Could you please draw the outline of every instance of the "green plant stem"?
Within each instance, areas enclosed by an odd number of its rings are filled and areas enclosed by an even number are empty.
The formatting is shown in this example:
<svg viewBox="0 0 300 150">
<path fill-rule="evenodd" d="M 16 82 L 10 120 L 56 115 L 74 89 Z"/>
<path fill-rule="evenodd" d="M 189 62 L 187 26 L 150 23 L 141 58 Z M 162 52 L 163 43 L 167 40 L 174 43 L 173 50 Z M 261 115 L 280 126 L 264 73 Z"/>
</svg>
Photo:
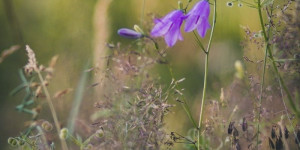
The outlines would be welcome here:
<svg viewBox="0 0 300 150">
<path fill-rule="evenodd" d="M 278 59 L 273 61 L 283 63 L 285 62 L 290 61 L 300 61 L 300 59 Z"/>
<path fill-rule="evenodd" d="M 258 108 L 258 117 L 257 128 L 256 147 L 258 148 L 259 141 L 260 129 L 261 111 L 262 99 L 264 90 L 265 78 L 266 69 L 267 59 L 268 54 L 269 44 L 268 44 L 271 31 L 270 27 L 268 30 L 268 35 L 266 35 L 266 32 L 264 26 L 264 22 L 262 17 L 261 6 L 259 2 L 258 6 L 259 10 L 259 15 L 260 21 L 265 39 L 265 44 L 263 67 L 262 77 L 260 87 L 260 94 Z"/>
<path fill-rule="evenodd" d="M 258 146 L 259 141 L 260 125 L 260 121 L 261 117 L 260 117 L 262 98 L 263 93 L 264 89 L 263 91 L 265 80 L 266 64 L 267 60 L 267 56 L 268 50 L 267 52 L 268 47 L 268 43 L 265 48 L 264 57 L 263 69 L 260 89 L 260 94 L 258 108 L 258 116 L 257 131 L 257 148 Z"/>
<path fill-rule="evenodd" d="M 276 65 L 276 61 L 274 59 L 271 48 L 270 48 L 268 43 L 269 41 L 269 36 L 267 36 L 266 30 L 264 24 L 263 16 L 262 15 L 262 11 L 261 0 L 258 0 L 257 2 L 257 6 L 259 15 L 260 23 L 263 32 L 263 36 L 265 41 L 266 46 L 265 51 L 264 61 L 263 74 L 261 86 L 260 92 L 259 105 L 259 112 L 257 130 L 257 141 L 256 146 L 258 150 L 259 148 L 258 149 L 259 139 L 259 132 L 260 113 L 261 103 L 263 92 L 264 81 L 265 76 L 266 60 L 269 53 L 269 58 L 272 62 L 272 65 L 278 78 L 279 78 L 279 82 L 282 87 L 287 95 L 289 103 L 294 112 L 296 112 L 297 116 L 300 117 L 300 115 L 298 111 L 298 109 L 292 99 L 292 97 L 281 76 Z"/>
<path fill-rule="evenodd" d="M 48 90 L 44 83 L 45 83 L 43 78 L 38 68 L 36 66 L 35 68 L 35 72 L 37 73 L 41 83 L 43 89 L 46 96 L 46 98 L 48 105 L 49 105 L 52 116 L 57 130 L 58 135 L 59 134 L 61 129 L 59 123 L 55 109 L 53 104 Z M 68 148 L 65 140 L 60 139 L 62 148 L 62 150 L 68 150 Z"/>
<path fill-rule="evenodd" d="M 280 74 L 276 65 L 276 61 L 274 59 L 274 55 L 273 57 L 272 51 L 268 45 L 267 47 L 268 52 L 269 56 L 270 61 L 271 60 L 273 68 L 274 68 L 275 72 L 279 79 L 279 81 L 283 88 L 287 96 L 290 106 L 292 109 L 296 114 L 299 119 L 300 117 L 299 108 L 297 108 L 297 104 L 296 106 L 289 91 L 281 75 Z M 263 33 L 264 38 L 266 43 L 268 43 L 269 39 L 268 39 L 264 25 L 263 16 L 262 18 L 261 4 L 261 0 L 258 0 L 258 7 L 260 22 Z"/>
<path fill-rule="evenodd" d="M 290 93 L 284 81 L 279 72 L 271 50 L 269 46 L 267 46 L 268 54 L 269 54 L 269 58 L 272 62 L 272 65 L 275 71 L 275 72 L 279 79 L 279 81 L 283 88 L 287 96 L 290 106 L 292 109 L 296 114 L 298 118 L 300 118 L 300 114 L 298 109 L 294 102 Z M 260 22 L 263 33 L 264 38 L 266 43 L 268 43 L 268 39 L 269 40 L 266 34 L 265 27 L 264 28 L 264 23 L 262 15 L 261 6 L 261 2 L 262 1 L 258 0 L 258 7 Z"/>
<path fill-rule="evenodd" d="M 203 45 L 199 39 L 195 31 L 193 31 L 194 37 L 195 37 L 198 44 L 203 51 L 204 52 L 206 53 L 206 51 Z"/>
<path fill-rule="evenodd" d="M 216 6 L 217 8 L 216 0 L 214 0 L 214 8 L 213 23 L 210 35 L 210 38 L 208 43 L 207 50 L 205 52 L 205 68 L 204 79 L 203 92 L 201 104 L 200 116 L 199 117 L 198 132 L 197 149 L 200 150 L 200 139 L 202 126 L 204 110 L 205 106 L 204 108 L 205 99 L 207 84 L 207 75 L 208 71 L 209 55 L 210 50 L 213 36 L 216 23 L 217 15 Z"/>
</svg>

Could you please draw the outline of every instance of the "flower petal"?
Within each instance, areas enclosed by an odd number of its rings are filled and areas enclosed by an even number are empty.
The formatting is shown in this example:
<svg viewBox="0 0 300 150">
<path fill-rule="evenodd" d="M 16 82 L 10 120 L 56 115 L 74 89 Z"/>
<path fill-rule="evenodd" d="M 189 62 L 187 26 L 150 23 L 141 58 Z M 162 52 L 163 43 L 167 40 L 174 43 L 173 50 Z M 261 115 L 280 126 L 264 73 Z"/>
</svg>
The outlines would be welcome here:
<svg viewBox="0 0 300 150">
<path fill-rule="evenodd" d="M 210 27 L 209 21 L 207 20 L 205 20 L 203 19 L 197 28 L 198 33 L 203 39 L 205 36 L 207 31 Z"/>
<path fill-rule="evenodd" d="M 191 14 L 191 15 L 187 17 L 184 31 L 186 32 L 190 32 L 196 28 L 197 27 L 200 16 L 198 15 Z"/>
<path fill-rule="evenodd" d="M 182 37 L 180 31 L 180 27 L 182 23 L 183 22 L 176 22 L 178 23 L 174 23 L 170 30 L 165 36 L 165 41 L 169 47 L 170 47 L 174 46 L 178 39 L 182 39 Z"/>
<path fill-rule="evenodd" d="M 180 31 L 179 30 L 178 40 L 182 41 L 183 39 L 183 37 Z"/>
<path fill-rule="evenodd" d="M 156 25 L 153 28 L 151 32 L 151 36 L 155 37 L 160 36 L 165 36 L 165 41 L 169 47 L 170 47 L 174 46 L 177 40 L 182 40 L 183 38 L 180 32 L 180 28 L 185 17 L 184 13 L 180 10 L 175 10 L 171 12 L 164 17 L 160 19 L 155 19 L 154 21 Z"/>
<path fill-rule="evenodd" d="M 166 22 L 168 23 L 160 22 L 158 23 L 154 26 L 154 27 L 151 32 L 151 36 L 156 37 L 160 36 L 164 36 L 169 30 L 172 24 L 172 22 Z"/>
<path fill-rule="evenodd" d="M 210 11 L 209 4 L 207 0 L 201 0 L 203 1 L 199 1 L 190 11 L 186 16 L 187 16 L 185 27 L 185 32 L 190 32 L 195 29 L 200 25 L 202 20 L 207 20 L 207 19 L 209 16 Z"/>
</svg>

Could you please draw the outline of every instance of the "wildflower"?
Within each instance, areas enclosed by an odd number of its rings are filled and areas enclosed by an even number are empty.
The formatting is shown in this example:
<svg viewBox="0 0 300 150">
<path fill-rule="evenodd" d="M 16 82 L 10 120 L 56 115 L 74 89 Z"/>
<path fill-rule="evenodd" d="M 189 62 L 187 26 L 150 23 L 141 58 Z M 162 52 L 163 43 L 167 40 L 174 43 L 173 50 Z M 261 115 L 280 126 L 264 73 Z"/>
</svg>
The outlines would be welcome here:
<svg viewBox="0 0 300 150">
<path fill-rule="evenodd" d="M 198 2 L 186 16 L 185 32 L 190 32 L 197 28 L 197 30 L 199 34 L 202 38 L 204 37 L 207 31 L 210 27 L 209 20 L 210 9 L 209 4 L 207 0 L 203 0 Z"/>
<path fill-rule="evenodd" d="M 104 132 L 103 129 L 99 129 L 101 130 L 96 131 L 96 135 L 99 139 L 100 138 L 104 136 Z"/>
<path fill-rule="evenodd" d="M 228 129 L 228 134 L 231 134 L 233 130 L 234 124 L 234 122 L 230 122 Z"/>
<path fill-rule="evenodd" d="M 248 125 L 245 117 L 243 118 L 242 127 L 243 131 L 246 131 L 248 127 Z"/>
<path fill-rule="evenodd" d="M 289 136 L 289 132 L 286 126 L 285 125 L 284 130 L 285 138 L 287 139 Z"/>
<path fill-rule="evenodd" d="M 120 29 L 118 30 L 118 34 L 123 37 L 133 39 L 137 39 L 143 37 L 142 33 L 137 32 L 133 30 L 125 28 Z"/>
<path fill-rule="evenodd" d="M 275 127 L 275 126 L 273 126 L 271 130 L 271 136 L 273 140 L 276 136 Z"/>
<path fill-rule="evenodd" d="M 178 39 L 181 40 L 183 40 L 183 38 L 180 31 L 180 28 L 185 17 L 183 12 L 180 10 L 175 10 L 171 12 L 164 17 L 160 19 L 155 19 L 155 25 L 151 32 L 151 36 L 155 37 L 164 36 L 165 40 L 165 41 L 169 47 L 170 47 L 174 46 Z"/>
</svg>

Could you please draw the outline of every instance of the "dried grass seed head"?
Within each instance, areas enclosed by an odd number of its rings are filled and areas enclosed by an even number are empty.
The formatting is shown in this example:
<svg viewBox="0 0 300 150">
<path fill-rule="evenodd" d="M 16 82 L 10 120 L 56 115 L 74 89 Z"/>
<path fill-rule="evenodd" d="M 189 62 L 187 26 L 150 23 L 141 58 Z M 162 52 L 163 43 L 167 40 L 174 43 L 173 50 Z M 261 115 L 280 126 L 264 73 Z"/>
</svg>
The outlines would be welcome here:
<svg viewBox="0 0 300 150">
<path fill-rule="evenodd" d="M 28 62 L 25 66 L 24 69 L 25 67 L 25 71 L 27 74 L 31 74 L 36 68 L 37 70 L 37 63 L 34 51 L 28 46 L 30 45 L 26 45 L 26 49 L 28 58 Z"/>
</svg>

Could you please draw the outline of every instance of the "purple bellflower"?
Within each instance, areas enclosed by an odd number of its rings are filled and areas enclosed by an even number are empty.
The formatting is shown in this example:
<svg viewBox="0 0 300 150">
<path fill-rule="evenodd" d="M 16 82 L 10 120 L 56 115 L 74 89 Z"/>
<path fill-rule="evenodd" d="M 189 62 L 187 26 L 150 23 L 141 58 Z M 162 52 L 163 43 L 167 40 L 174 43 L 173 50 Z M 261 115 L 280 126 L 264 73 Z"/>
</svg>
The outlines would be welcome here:
<svg viewBox="0 0 300 150">
<path fill-rule="evenodd" d="M 183 38 L 180 31 L 180 28 L 185 17 L 184 13 L 180 10 L 175 10 L 171 12 L 164 17 L 160 19 L 155 19 L 155 25 L 152 30 L 151 32 L 151 36 L 155 37 L 164 36 L 165 40 L 165 41 L 169 47 L 170 47 L 174 46 L 178 39 L 179 40 L 183 40 Z"/>
<path fill-rule="evenodd" d="M 209 4 L 207 0 L 201 0 L 194 6 L 186 16 L 187 17 L 186 20 L 185 28 L 185 32 L 190 32 L 197 28 L 198 33 L 203 39 L 206 34 L 207 31 L 210 27 L 209 20 L 210 8 Z"/>
<path fill-rule="evenodd" d="M 123 37 L 133 39 L 137 39 L 142 37 L 144 36 L 140 33 L 130 29 L 124 28 L 122 28 L 118 30 L 118 34 Z"/>
</svg>

